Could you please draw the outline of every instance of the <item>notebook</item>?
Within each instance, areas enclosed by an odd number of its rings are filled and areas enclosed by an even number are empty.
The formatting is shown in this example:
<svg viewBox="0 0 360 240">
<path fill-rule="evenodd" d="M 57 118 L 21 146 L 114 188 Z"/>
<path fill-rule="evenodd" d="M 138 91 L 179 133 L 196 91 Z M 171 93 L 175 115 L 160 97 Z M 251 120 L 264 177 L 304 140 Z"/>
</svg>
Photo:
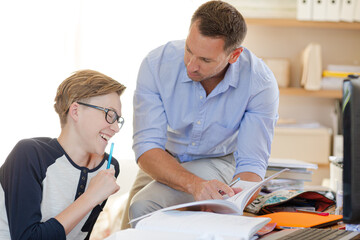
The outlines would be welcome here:
<svg viewBox="0 0 360 240">
<path fill-rule="evenodd" d="M 309 228 L 314 227 L 318 228 L 332 225 L 342 220 L 342 215 L 333 215 L 323 216 L 311 213 L 291 212 L 278 212 L 270 214 L 262 215 L 260 217 L 267 217 L 271 218 L 270 223 L 276 223 L 276 229 L 299 228 Z"/>
</svg>

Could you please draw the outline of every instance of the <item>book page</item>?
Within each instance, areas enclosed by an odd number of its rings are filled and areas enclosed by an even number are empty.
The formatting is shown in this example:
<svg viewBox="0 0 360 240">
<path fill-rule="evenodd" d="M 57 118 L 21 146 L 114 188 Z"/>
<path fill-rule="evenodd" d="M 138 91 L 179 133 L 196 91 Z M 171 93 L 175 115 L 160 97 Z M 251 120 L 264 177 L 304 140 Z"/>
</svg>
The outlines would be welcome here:
<svg viewBox="0 0 360 240">
<path fill-rule="evenodd" d="M 150 216 L 157 212 L 162 212 L 172 210 L 176 210 L 197 211 L 201 211 L 204 209 L 210 210 L 217 213 L 228 214 L 233 214 L 242 215 L 242 210 L 237 207 L 234 203 L 228 201 L 217 199 L 212 199 L 210 200 L 205 200 L 192 202 L 188 203 L 180 204 L 173 206 L 167 207 L 156 211 L 131 220 L 130 223 L 137 221 Z"/>
<path fill-rule="evenodd" d="M 260 182 L 255 182 L 241 181 L 240 185 L 241 184 L 246 187 L 242 189 L 242 191 L 231 197 L 225 200 L 235 203 L 241 210 L 242 212 L 245 207 L 247 202 L 252 196 L 262 185 L 281 174 L 282 172 L 290 170 L 286 168 L 282 170 L 267 178 Z"/>
<path fill-rule="evenodd" d="M 258 183 L 256 182 L 252 182 L 240 180 L 241 181 L 239 181 L 232 186 L 232 188 L 235 188 L 248 189 L 252 187 L 256 184 Z"/>
<path fill-rule="evenodd" d="M 255 233 L 269 222 L 271 218 L 258 218 L 241 216 L 222 214 L 207 212 L 177 211 L 168 211 L 164 212 L 157 212 L 150 217 L 142 220 L 136 225 L 136 229 L 159 231 L 169 231 L 175 233 L 179 233 L 194 234 L 200 237 L 202 234 L 207 233 L 211 240 L 212 239 L 217 236 L 222 237 L 236 237 L 236 239 L 248 239 L 254 235 Z"/>
</svg>

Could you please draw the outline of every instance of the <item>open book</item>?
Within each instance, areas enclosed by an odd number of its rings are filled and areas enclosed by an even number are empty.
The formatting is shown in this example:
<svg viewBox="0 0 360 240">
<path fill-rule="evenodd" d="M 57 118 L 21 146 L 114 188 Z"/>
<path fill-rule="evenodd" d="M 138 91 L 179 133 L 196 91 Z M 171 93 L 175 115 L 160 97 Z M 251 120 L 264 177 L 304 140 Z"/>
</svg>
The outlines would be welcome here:
<svg viewBox="0 0 360 240">
<path fill-rule="evenodd" d="M 176 210 L 199 211 L 205 209 L 209 210 L 215 213 L 241 215 L 243 215 L 243 211 L 247 203 L 256 191 L 265 183 L 281 174 L 283 172 L 289 169 L 284 169 L 267 178 L 260 182 L 250 182 L 241 180 L 232 186 L 232 188 L 242 188 L 243 190 L 231 197 L 224 199 L 214 199 L 198 201 L 186 203 L 181 204 L 164 208 L 131 220 L 130 223 L 141 220 L 154 214 L 159 212 L 163 212 L 171 210 Z"/>
</svg>

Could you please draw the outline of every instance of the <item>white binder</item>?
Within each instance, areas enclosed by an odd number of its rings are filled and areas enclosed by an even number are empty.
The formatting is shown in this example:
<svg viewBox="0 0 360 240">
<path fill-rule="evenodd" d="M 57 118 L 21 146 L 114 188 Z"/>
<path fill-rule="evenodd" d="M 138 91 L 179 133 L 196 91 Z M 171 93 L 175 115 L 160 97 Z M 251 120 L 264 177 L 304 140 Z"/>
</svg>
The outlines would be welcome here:
<svg viewBox="0 0 360 240">
<path fill-rule="evenodd" d="M 313 0 L 297 0 L 297 20 L 312 20 L 312 10 Z"/>
<path fill-rule="evenodd" d="M 326 21 L 326 6 L 327 0 L 314 0 L 313 3 L 313 13 L 312 20 L 317 21 Z"/>
<path fill-rule="evenodd" d="M 340 11 L 341 1 L 343 0 L 327 0 L 326 7 L 326 21 L 331 21 L 338 22 L 340 19 Z"/>
<path fill-rule="evenodd" d="M 354 21 L 360 22 L 360 0 L 356 0 L 355 5 L 354 17 Z"/>
<path fill-rule="evenodd" d="M 341 11 L 340 16 L 340 20 L 342 21 L 349 22 L 353 22 L 354 20 L 355 4 L 355 0 L 342 0 Z"/>
</svg>

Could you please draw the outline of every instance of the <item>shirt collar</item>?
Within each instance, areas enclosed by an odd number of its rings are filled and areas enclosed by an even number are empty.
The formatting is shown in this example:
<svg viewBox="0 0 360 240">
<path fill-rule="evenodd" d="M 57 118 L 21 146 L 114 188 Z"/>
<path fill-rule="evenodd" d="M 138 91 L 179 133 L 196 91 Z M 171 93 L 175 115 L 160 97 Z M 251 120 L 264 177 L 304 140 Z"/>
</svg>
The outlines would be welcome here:
<svg viewBox="0 0 360 240">
<path fill-rule="evenodd" d="M 181 82 L 192 82 L 192 80 L 188 77 L 186 67 L 184 63 L 181 64 L 183 64 L 183 68 L 181 69 L 184 69 L 182 72 Z"/>
<path fill-rule="evenodd" d="M 232 64 L 230 64 L 229 68 L 228 68 L 223 80 L 222 81 L 225 86 L 231 86 L 235 88 L 238 86 L 239 78 L 236 76 L 240 76 L 238 74 L 239 68 L 238 63 L 239 65 L 239 59 L 238 61 Z M 192 80 L 188 77 L 186 68 L 184 63 L 183 62 L 183 66 L 184 72 L 183 70 L 182 75 L 181 82 L 192 82 Z"/>
</svg>

